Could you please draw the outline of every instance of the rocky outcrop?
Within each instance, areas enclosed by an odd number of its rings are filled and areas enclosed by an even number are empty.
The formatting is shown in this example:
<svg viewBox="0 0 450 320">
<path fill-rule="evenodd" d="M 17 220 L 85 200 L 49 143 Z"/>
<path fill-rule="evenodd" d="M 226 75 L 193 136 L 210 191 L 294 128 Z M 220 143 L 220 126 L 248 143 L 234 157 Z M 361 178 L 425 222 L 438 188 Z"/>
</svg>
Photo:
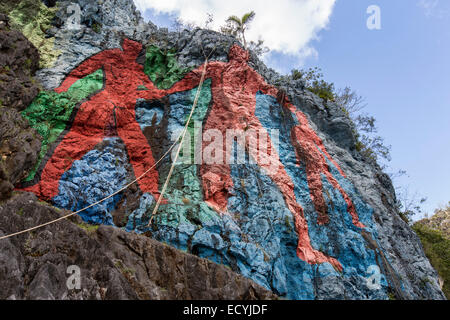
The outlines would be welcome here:
<svg viewBox="0 0 450 320">
<path fill-rule="evenodd" d="M 5 240 L 0 241 L 0 299 L 238 299 L 275 299 L 275 295 L 225 267 L 186 253 L 149 238 L 106 226 L 92 227 L 82 222 L 81 218 L 75 217 L 51 226 Z M 22 230 L 59 217 L 67 212 L 61 211 L 44 203 L 39 203 L 33 194 L 20 193 L 0 204 L 0 236 Z M 80 289 L 68 287 L 72 273 L 70 266 L 79 267 L 81 283 Z"/>
<path fill-rule="evenodd" d="M 37 159 L 37 155 L 41 146 L 41 139 L 34 129 L 30 128 L 28 123 L 15 109 L 4 107 L 0 107 L 0 200 L 5 199 L 10 196 L 14 186 L 25 178 L 27 173 L 34 165 Z"/>
<path fill-rule="evenodd" d="M 39 91 L 38 85 L 32 77 L 38 68 L 39 62 L 39 55 L 37 50 L 21 32 L 10 29 L 9 18 L 0 12 L 0 98 L 1 96 L 0 105 L 14 108 L 18 111 L 21 111 L 29 105 Z"/>
<path fill-rule="evenodd" d="M 114 228 L 100 226 L 95 236 L 109 258 L 119 267 L 140 297 L 147 299 L 220 300 L 234 299 L 245 300 L 252 300 L 277 299 L 276 295 L 256 284 L 252 281 L 231 271 L 228 267 L 214 263 L 208 260 L 199 258 L 191 254 L 187 254 L 163 243 L 141 236 Z"/>
<path fill-rule="evenodd" d="M 33 233 L 29 233 L 6 240 L 0 242 L 2 258 L 0 260 L 2 265 L 0 278 L 2 284 L 1 299 L 134 299 L 138 297 L 120 271 L 115 267 L 113 262 L 102 253 L 99 245 L 89 237 L 85 230 L 70 221 L 64 221 L 50 228 L 39 230 Z M 39 204 L 34 196 L 29 194 L 20 194 L 0 204 L 1 235 L 4 235 L 43 223 L 59 217 L 61 213 L 44 204 Z M 72 265 L 76 265 L 81 269 L 82 281 L 81 290 L 75 291 L 69 291 L 66 283 L 69 276 L 66 269 Z"/>
<path fill-rule="evenodd" d="M 18 113 L 29 105 L 39 91 L 37 83 L 32 77 L 38 67 L 39 56 L 36 49 L 20 32 L 10 29 L 7 16 L 0 14 L 0 132 L 0 200 L 9 197 L 15 185 L 22 180 L 35 163 L 41 146 L 41 141 L 35 130 L 29 127 L 28 122 Z"/>
<path fill-rule="evenodd" d="M 107 288 L 112 297 L 171 298 L 221 298 L 233 291 L 236 298 L 265 296 L 250 281 L 242 288 L 224 280 L 235 272 L 282 297 L 292 299 L 444 299 L 436 273 L 425 256 L 418 237 L 398 215 L 392 182 L 377 165 L 366 161 L 356 150 L 352 124 L 340 107 L 322 100 L 307 90 L 302 81 L 291 81 L 265 66 L 256 56 L 247 54 L 234 39 L 215 32 L 200 29 L 171 32 L 145 23 L 129 0 L 106 0 L 101 2 L 80 1 L 58 1 L 52 26 L 45 33 L 54 40 L 54 49 L 59 52 L 57 62 L 38 71 L 37 76 L 45 90 L 21 113 L 43 137 L 39 163 L 20 187 L 36 194 L 62 209 L 77 210 L 110 194 L 138 176 L 164 155 L 184 126 L 193 104 L 205 56 L 211 54 L 199 101 L 191 118 L 198 124 L 188 127 L 191 135 L 211 128 L 223 133 L 228 129 L 261 129 L 271 139 L 278 140 L 275 170 L 261 162 L 229 165 L 210 165 L 186 163 L 176 165 L 161 207 L 152 225 L 148 226 L 150 214 L 171 166 L 171 158 L 166 158 L 144 179 L 128 190 L 84 212 L 82 216 L 85 222 L 106 224 L 114 227 L 100 226 L 82 246 L 93 247 L 107 267 L 99 279 L 89 271 L 101 268 L 88 260 L 97 258 L 84 250 L 75 255 L 87 272 L 90 285 L 79 297 L 96 297 L 97 288 Z M 197 264 L 204 280 L 189 276 L 193 256 L 177 256 L 175 248 L 152 249 L 153 239 L 208 260 Z M 229 154 L 251 156 L 245 143 L 232 143 Z M 68 25 L 72 13 L 66 9 L 69 5 L 79 7 L 80 17 L 78 26 Z M 44 229 L 59 239 L 71 232 L 55 225 Z M 43 291 L 59 298 L 63 295 L 51 282 Z M 225 265 L 230 275 L 217 275 L 218 265 Z M 160 270 L 155 279 L 147 276 L 155 267 Z M 171 269 L 183 261 L 179 275 Z M 9 229 L 16 221 L 4 220 Z M 64 246 L 55 248 L 50 245 L 54 252 L 60 252 Z M 170 284 L 164 294 L 163 282 Z"/>
<path fill-rule="evenodd" d="M 43 229 L 0 242 L 0 299 L 272 299 L 276 296 L 227 268 L 185 253 L 148 238 L 109 227 L 91 227 L 82 222 L 81 218 L 74 217 L 69 221 L 60 222 L 56 228 Z M 0 21 L 0 60 L 2 68 L 0 88 L 1 105 L 0 112 L 0 237 L 59 217 L 63 212 L 42 202 L 38 202 L 35 196 L 22 193 L 11 196 L 14 186 L 36 172 L 38 161 L 52 142 L 52 137 L 61 133 L 68 122 L 75 104 L 102 87 L 102 75 L 91 77 L 75 90 L 69 92 L 79 100 L 57 97 L 45 91 L 39 93 L 37 81 L 32 78 L 39 65 L 39 54 L 35 47 L 17 30 L 12 30 L 7 16 L 0 14 Z M 127 154 L 118 140 L 118 147 L 109 149 L 106 141 L 88 159 L 97 159 L 105 148 L 111 155 L 111 167 L 127 172 Z M 79 267 L 81 272 L 81 289 L 69 289 L 66 284 L 69 276 L 66 269 L 72 265 Z M 35 2 L 4 2 L 1 8 L 11 12 L 20 4 L 26 8 L 28 14 L 41 5 Z M 106 167 L 96 168 L 90 160 L 80 170 L 84 176 L 100 171 Z M 81 191 L 87 193 L 86 203 L 92 203 L 95 192 L 90 190 L 74 190 L 73 197 L 79 196 Z M 61 197 L 54 201 L 62 207 L 73 199 Z M 104 177 L 103 185 L 111 182 L 116 175 L 114 171 Z M 117 212 L 114 216 L 116 226 L 122 219 Z M 68 176 L 66 185 L 70 185 L 73 177 Z M 124 158 L 120 167 L 116 157 Z M 43 118 L 46 124 L 40 125 Z M 27 107 L 27 111 L 18 113 Z M 30 127 L 30 122 L 37 130 Z"/>
</svg>

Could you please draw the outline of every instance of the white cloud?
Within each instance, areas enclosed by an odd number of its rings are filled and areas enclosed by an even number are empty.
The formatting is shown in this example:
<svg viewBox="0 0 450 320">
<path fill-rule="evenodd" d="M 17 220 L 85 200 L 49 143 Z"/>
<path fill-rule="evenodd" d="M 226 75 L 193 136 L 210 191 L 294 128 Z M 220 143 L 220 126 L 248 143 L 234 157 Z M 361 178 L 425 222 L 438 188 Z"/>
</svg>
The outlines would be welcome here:
<svg viewBox="0 0 450 320">
<path fill-rule="evenodd" d="M 450 10 L 449 1 L 442 2 L 438 0 L 421 0 L 417 3 L 418 7 L 419 7 L 423 9 L 426 16 L 426 17 L 430 18 L 447 19 L 450 15 Z"/>
<path fill-rule="evenodd" d="M 303 59 L 307 56 L 314 55 L 316 51 L 310 46 L 310 41 L 317 38 L 319 31 L 327 26 L 336 0 L 260 0 L 256 1 L 252 0 L 134 0 L 137 8 L 143 12 L 148 9 L 153 9 L 160 13 L 176 14 L 184 21 L 193 22 L 198 25 L 204 25 L 208 13 L 214 14 L 214 21 L 212 27 L 217 31 L 229 15 L 235 15 L 240 16 L 252 10 L 257 14 L 246 34 L 247 39 L 256 41 L 260 38 L 264 40 L 266 46 L 273 50 Z"/>
<path fill-rule="evenodd" d="M 439 0 L 420 0 L 417 5 L 422 8 L 424 9 L 426 16 L 431 16 L 438 5 L 439 4 Z"/>
</svg>

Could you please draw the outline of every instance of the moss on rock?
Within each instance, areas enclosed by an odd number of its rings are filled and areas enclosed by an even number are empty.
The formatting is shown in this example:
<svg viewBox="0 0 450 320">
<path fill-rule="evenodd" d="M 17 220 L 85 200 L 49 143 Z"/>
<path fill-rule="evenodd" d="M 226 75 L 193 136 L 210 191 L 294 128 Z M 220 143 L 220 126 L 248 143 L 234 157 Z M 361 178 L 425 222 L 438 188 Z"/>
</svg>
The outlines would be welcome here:
<svg viewBox="0 0 450 320">
<path fill-rule="evenodd" d="M 57 58 L 61 52 L 54 49 L 54 38 L 50 38 L 46 36 L 46 32 L 51 26 L 51 22 L 58 8 L 54 7 L 50 8 L 40 1 L 30 0 L 24 0 L 20 1 L 6 1 L 0 5 L 0 11 L 6 13 L 10 18 L 11 27 L 23 33 L 28 40 L 38 49 L 40 56 L 40 68 L 47 68 L 52 67 Z"/>
</svg>

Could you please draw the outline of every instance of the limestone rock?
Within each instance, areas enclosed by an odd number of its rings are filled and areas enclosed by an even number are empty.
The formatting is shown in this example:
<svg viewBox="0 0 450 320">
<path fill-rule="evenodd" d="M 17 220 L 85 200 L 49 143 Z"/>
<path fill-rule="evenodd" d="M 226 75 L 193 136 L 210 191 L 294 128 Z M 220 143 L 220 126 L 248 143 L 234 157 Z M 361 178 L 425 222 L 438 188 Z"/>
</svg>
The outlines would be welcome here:
<svg viewBox="0 0 450 320">
<path fill-rule="evenodd" d="M 51 226 L 5 240 L 0 241 L 0 299 L 124 299 L 276 299 L 275 295 L 247 279 L 225 267 L 183 252 L 141 235 L 132 234 L 112 227 L 102 226 L 97 229 L 84 224 L 78 216 Z M 55 219 L 68 212 L 58 210 L 44 203 L 39 203 L 34 195 L 21 193 L 0 204 L 0 236 L 21 230 Z M 67 271 L 71 265 L 80 268 L 81 284 L 80 289 L 68 287 L 67 284 L 72 273 Z"/>
<path fill-rule="evenodd" d="M 20 32 L 10 29 L 8 17 L 0 12 L 0 66 L 1 70 L 0 75 L 0 105 L 14 108 L 20 112 L 29 105 L 39 91 L 37 83 L 31 78 L 38 69 L 39 59 L 39 55 L 37 50 Z"/>
</svg>

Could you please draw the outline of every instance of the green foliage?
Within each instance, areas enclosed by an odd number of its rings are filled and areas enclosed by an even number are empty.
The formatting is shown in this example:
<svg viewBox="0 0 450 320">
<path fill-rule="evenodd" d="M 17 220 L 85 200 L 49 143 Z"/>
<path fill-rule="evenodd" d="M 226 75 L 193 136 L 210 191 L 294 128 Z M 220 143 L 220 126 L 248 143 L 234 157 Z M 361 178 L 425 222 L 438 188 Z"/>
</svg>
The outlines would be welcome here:
<svg viewBox="0 0 450 320">
<path fill-rule="evenodd" d="M 30 125 L 42 136 L 43 140 L 42 145 L 37 162 L 25 181 L 29 181 L 33 180 L 37 170 L 49 147 L 56 140 L 66 127 L 74 108 L 78 103 L 103 87 L 103 71 L 100 69 L 88 76 L 75 82 L 66 92 L 58 93 L 51 91 L 41 91 L 28 108 L 22 112 L 22 116 L 28 120 Z"/>
<path fill-rule="evenodd" d="M 323 74 L 321 73 L 321 69 L 317 67 L 313 68 L 309 68 L 308 70 L 303 70 L 293 69 L 291 72 L 291 79 L 296 80 L 302 79 L 305 81 L 307 89 L 326 101 L 335 101 L 334 88 L 334 84 L 326 82 L 323 78 Z"/>
<path fill-rule="evenodd" d="M 406 213 L 402 211 L 399 211 L 399 215 L 402 220 L 409 224 L 411 221 L 411 220 L 410 216 Z"/>
<path fill-rule="evenodd" d="M 365 131 L 363 127 L 360 128 L 359 119 L 353 121 L 356 123 L 357 130 L 355 134 L 357 141 L 356 146 L 356 150 L 358 151 L 366 158 L 376 162 L 379 157 L 389 161 L 391 160 L 391 154 L 390 156 L 391 147 L 385 145 L 383 138 L 377 135 L 373 136 L 365 133 L 370 131 Z M 368 119 L 363 119 L 364 121 Z M 367 120 L 370 121 L 370 119 Z"/>
<path fill-rule="evenodd" d="M 290 234 L 292 231 L 292 227 L 288 216 L 286 214 L 284 222 L 286 229 Z"/>
<path fill-rule="evenodd" d="M 128 277 L 132 277 L 134 276 L 136 272 L 134 269 L 126 267 L 121 260 L 117 260 L 115 263 L 115 265 L 122 273 L 123 274 Z"/>
<path fill-rule="evenodd" d="M 9 0 L 5 0 L 7 1 L 2 1 L 2 3 L 0 3 L 0 12 L 7 14 L 9 14 L 10 10 L 11 12 L 17 4 L 17 2 L 15 1 Z"/>
<path fill-rule="evenodd" d="M 390 300 L 397 300 L 395 294 L 392 292 L 388 292 L 389 301 Z"/>
<path fill-rule="evenodd" d="M 367 106 L 362 97 L 348 87 L 339 90 L 335 90 L 334 84 L 325 81 L 320 68 L 316 67 L 305 70 L 292 69 L 290 78 L 294 80 L 298 80 L 302 79 L 305 83 L 307 89 L 322 98 L 325 102 L 332 101 L 339 105 L 343 111 L 354 124 L 354 132 L 356 140 L 356 150 L 360 153 L 367 159 L 377 162 L 379 158 L 391 161 L 390 153 L 391 147 L 386 145 L 383 138 L 377 135 L 376 118 L 360 112 Z"/>
<path fill-rule="evenodd" d="M 420 238 L 426 255 L 444 282 L 443 287 L 443 291 L 447 298 L 450 299 L 450 240 L 446 239 L 440 231 L 432 229 L 423 225 L 419 222 L 413 225 L 413 229 Z M 424 286 L 426 285 L 426 281 L 422 281 Z"/>
<path fill-rule="evenodd" d="M 437 230 L 441 231 L 444 236 L 445 237 L 450 240 L 450 225 L 448 222 L 450 219 L 450 201 L 449 203 L 435 210 L 433 216 L 430 218 L 427 217 L 419 222 L 433 229 L 437 229 Z"/>
<path fill-rule="evenodd" d="M 313 82 L 311 87 L 310 90 L 311 91 L 326 101 L 334 101 L 334 94 L 333 96 L 334 85 L 326 82 L 322 80 Z"/>
<path fill-rule="evenodd" d="M 176 59 L 176 51 L 174 49 L 163 51 L 157 46 L 152 45 L 146 48 L 146 60 L 144 68 L 144 72 L 159 89 L 169 89 L 177 82 L 181 80 L 190 70 L 189 68 L 180 68 Z"/>
</svg>

